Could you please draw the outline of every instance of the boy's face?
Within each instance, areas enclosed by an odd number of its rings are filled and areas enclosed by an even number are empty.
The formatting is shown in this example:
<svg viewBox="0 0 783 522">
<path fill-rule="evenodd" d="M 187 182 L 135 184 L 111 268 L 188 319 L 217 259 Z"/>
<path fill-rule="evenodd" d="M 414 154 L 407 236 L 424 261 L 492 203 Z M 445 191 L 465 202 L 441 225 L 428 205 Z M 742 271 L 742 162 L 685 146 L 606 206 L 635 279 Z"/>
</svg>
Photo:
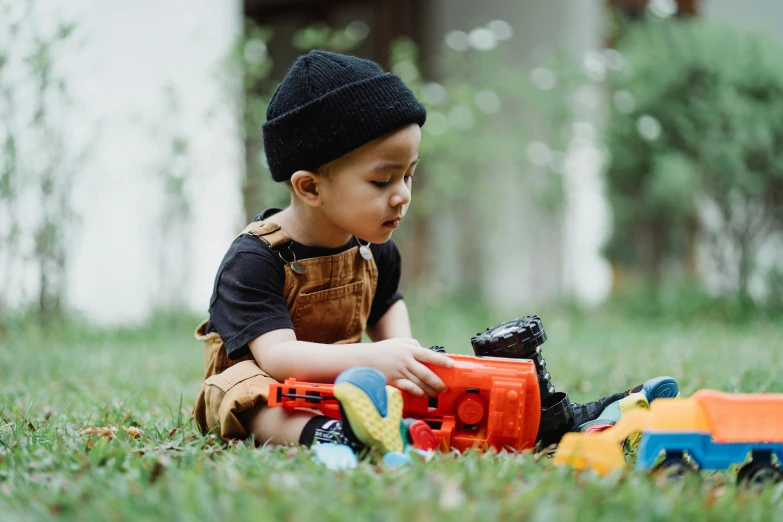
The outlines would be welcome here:
<svg viewBox="0 0 783 522">
<path fill-rule="evenodd" d="M 322 210 L 333 226 L 372 243 L 383 243 L 389 239 L 405 214 L 411 201 L 411 181 L 419 158 L 418 151 L 421 139 L 421 128 L 414 123 L 393 131 L 370 142 L 333 162 L 327 178 L 318 183 Z"/>
</svg>

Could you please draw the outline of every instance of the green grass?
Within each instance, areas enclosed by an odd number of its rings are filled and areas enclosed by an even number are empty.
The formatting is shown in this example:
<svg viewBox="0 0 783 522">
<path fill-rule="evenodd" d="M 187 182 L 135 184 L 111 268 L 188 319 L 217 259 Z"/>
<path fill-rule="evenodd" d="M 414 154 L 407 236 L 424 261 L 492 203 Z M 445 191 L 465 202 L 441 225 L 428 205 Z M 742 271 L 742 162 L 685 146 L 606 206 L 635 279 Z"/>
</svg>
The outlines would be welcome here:
<svg viewBox="0 0 783 522">
<path fill-rule="evenodd" d="M 395 520 L 422 521 L 518 519 L 541 520 L 783 520 L 783 485 L 752 492 L 736 489 L 732 473 L 703 473 L 701 477 L 668 484 L 632 471 L 606 479 L 553 466 L 549 457 L 538 455 L 442 455 L 429 462 L 390 471 L 363 462 L 358 469 L 335 474 L 312 462 L 309 450 L 251 448 L 243 444 L 225 447 L 197 434 L 187 420 L 203 374 L 203 350 L 191 335 L 196 320 L 164 316 L 138 329 L 103 331 L 71 326 L 43 333 L 20 323 L 8 329 L 0 342 L 0 520 L 76 519 L 81 520 Z M 705 387 L 744 392 L 783 391 L 783 326 L 767 322 L 729 326 L 714 322 L 688 324 L 634 320 L 606 314 L 563 314 L 541 311 L 549 338 L 543 350 L 555 384 L 579 402 L 612 392 L 654 375 L 669 374 L 677 378 L 685 395 Z M 468 353 L 470 334 L 514 315 L 452 304 L 424 306 L 413 310 L 414 330 L 422 344 L 443 344 L 452 352 Z M 120 426 L 114 439 L 79 434 L 85 427 Z M 137 440 L 124 431 L 137 426 L 145 435 Z"/>
</svg>

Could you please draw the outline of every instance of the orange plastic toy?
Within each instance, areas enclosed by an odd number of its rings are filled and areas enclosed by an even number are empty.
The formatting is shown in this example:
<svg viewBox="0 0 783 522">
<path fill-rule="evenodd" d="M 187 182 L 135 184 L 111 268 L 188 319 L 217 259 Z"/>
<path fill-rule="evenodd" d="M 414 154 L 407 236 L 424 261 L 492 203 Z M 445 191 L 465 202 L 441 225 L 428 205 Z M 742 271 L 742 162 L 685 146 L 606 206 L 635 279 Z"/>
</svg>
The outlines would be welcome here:
<svg viewBox="0 0 783 522">
<path fill-rule="evenodd" d="M 541 405 L 539 385 L 535 366 L 532 360 L 489 357 L 478 357 L 448 354 L 454 361 L 453 368 L 430 367 L 444 382 L 447 389 L 437 397 L 416 397 L 402 391 L 404 402 L 403 411 L 404 417 L 423 420 L 433 429 L 441 450 L 453 448 L 463 451 L 467 449 L 508 448 L 519 451 L 532 448 L 535 443 L 540 421 Z M 290 408 L 314 408 L 334 418 L 339 418 L 339 409 L 330 384 L 299 382 L 294 379 L 288 379 L 284 382 L 270 385 L 268 405 Z"/>
</svg>

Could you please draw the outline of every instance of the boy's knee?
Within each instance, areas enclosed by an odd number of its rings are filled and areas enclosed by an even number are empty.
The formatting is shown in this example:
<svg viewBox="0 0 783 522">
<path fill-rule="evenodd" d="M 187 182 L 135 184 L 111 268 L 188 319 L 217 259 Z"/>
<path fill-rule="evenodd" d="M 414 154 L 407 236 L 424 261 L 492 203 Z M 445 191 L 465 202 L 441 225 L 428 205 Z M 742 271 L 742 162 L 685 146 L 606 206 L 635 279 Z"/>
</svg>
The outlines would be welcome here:
<svg viewBox="0 0 783 522">
<path fill-rule="evenodd" d="M 262 371 L 254 361 L 242 361 L 220 373 L 212 376 L 204 382 L 194 412 L 194 417 L 202 432 L 216 431 L 223 440 L 248 438 L 252 432 L 247 423 L 248 417 L 245 412 L 263 407 L 267 402 L 269 384 L 277 382 Z"/>
</svg>

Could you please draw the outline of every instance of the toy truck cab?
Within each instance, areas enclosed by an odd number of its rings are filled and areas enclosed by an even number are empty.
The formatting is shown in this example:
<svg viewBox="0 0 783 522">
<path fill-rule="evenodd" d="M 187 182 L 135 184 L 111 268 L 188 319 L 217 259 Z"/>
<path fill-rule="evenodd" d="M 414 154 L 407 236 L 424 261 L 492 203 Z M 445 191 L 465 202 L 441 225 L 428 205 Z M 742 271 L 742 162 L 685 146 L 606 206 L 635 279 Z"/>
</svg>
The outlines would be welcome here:
<svg viewBox="0 0 783 522">
<path fill-rule="evenodd" d="M 444 382 L 447 391 L 436 397 L 416 397 L 403 392 L 405 416 L 425 421 L 432 429 L 442 449 L 454 448 L 460 450 L 492 447 L 497 449 L 510 448 L 517 451 L 532 448 L 539 428 L 541 404 L 535 365 L 530 360 L 518 360 L 493 357 L 476 357 L 449 354 L 454 361 L 453 367 L 449 369 L 430 367 Z"/>
</svg>

